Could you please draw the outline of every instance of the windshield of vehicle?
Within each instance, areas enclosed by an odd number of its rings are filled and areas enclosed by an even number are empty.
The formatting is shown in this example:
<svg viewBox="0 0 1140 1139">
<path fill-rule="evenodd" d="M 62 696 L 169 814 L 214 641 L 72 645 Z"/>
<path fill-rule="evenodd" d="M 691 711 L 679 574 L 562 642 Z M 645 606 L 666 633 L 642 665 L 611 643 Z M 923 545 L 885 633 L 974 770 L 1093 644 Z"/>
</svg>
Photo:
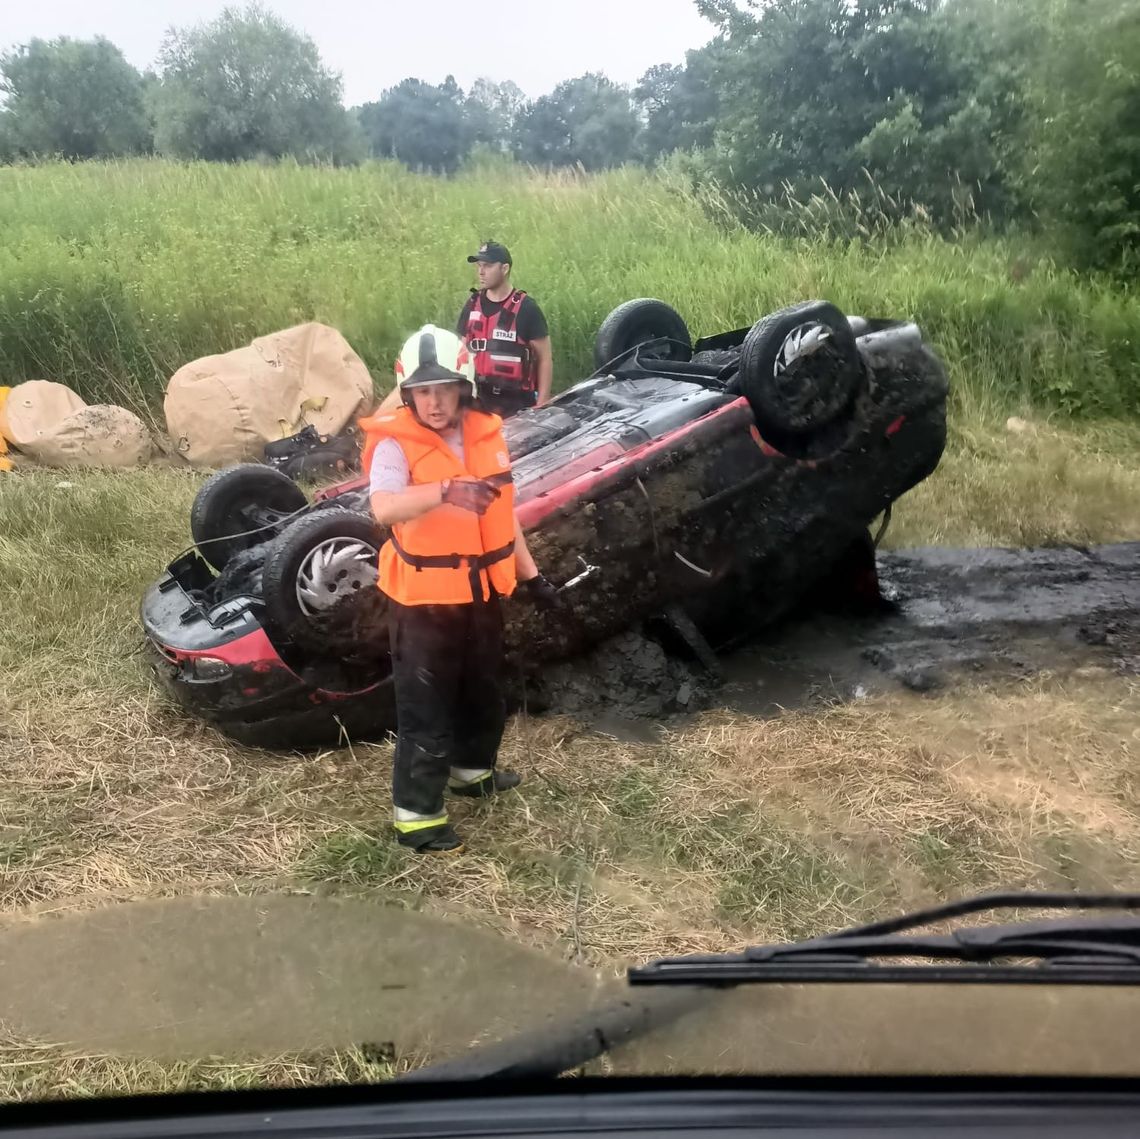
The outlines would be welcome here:
<svg viewBox="0 0 1140 1139">
<path fill-rule="evenodd" d="M 727 990 L 629 983 L 626 971 L 653 960 L 797 941 L 991 891 L 1111 892 L 1135 887 L 1140 837 L 1140 299 L 1136 295 L 1140 29 L 1134 0 L 1052 0 L 1048 3 L 638 0 L 482 9 L 450 0 L 348 7 L 154 0 L 141 15 L 59 1 L 4 13 L 0 47 L 0 1102 L 202 1089 L 380 1083 L 515 1041 L 534 1058 L 566 1031 L 605 1040 L 604 1055 L 565 1052 L 565 1070 L 604 1073 L 1131 1072 L 1138 1052 L 1130 956 L 1023 954 L 1052 983 L 860 982 L 795 975 Z M 610 1023 L 625 1001 L 638 1029 Z"/>
</svg>

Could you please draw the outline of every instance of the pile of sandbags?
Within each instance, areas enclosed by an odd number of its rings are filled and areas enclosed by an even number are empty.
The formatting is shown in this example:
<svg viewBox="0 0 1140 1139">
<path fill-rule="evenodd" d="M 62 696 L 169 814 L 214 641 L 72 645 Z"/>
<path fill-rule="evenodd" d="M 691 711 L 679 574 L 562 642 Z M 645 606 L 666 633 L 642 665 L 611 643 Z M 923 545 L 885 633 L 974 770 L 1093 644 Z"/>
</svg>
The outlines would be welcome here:
<svg viewBox="0 0 1140 1139">
<path fill-rule="evenodd" d="M 371 373 L 338 330 L 318 323 L 307 323 L 254 339 L 250 345 L 227 353 L 205 357 L 184 365 L 171 377 L 165 395 L 164 410 L 174 453 L 193 466 L 220 467 L 244 461 L 262 461 L 265 444 L 290 437 L 310 424 L 321 435 L 335 436 L 372 408 L 374 397 Z M 37 380 L 0 390 L 0 470 L 9 469 L 8 445 L 30 460 L 51 467 L 89 466 L 128 467 L 145 463 L 153 454 L 153 442 L 142 420 L 125 408 L 109 405 L 88 405 L 66 385 Z"/>
<path fill-rule="evenodd" d="M 73 391 L 64 385 L 46 381 L 28 381 L 8 389 L 0 404 L 0 438 L 33 461 L 49 467 L 132 467 L 145 463 L 152 453 L 152 440 L 143 422 L 127 409 L 112 405 L 88 405 Z"/>
<path fill-rule="evenodd" d="M 176 453 L 193 466 L 217 467 L 263 458 L 265 444 L 291 436 L 309 424 L 323 435 L 335 435 L 371 408 L 374 399 L 372 379 L 364 363 L 336 328 L 311 322 L 254 339 L 248 347 L 199 359 L 182 366 L 169 381 L 164 404 L 167 426 Z"/>
</svg>

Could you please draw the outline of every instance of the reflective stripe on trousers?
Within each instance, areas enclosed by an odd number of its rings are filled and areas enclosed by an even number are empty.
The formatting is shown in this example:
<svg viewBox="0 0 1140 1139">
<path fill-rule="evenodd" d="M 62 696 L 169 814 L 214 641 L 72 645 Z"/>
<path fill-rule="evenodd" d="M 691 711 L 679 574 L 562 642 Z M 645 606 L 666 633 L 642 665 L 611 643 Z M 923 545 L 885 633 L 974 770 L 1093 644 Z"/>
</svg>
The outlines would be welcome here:
<svg viewBox="0 0 1140 1139">
<path fill-rule="evenodd" d="M 449 820 L 446 811 L 441 814 L 429 815 L 425 816 L 396 806 L 394 810 L 393 826 L 399 833 L 410 834 L 427 829 L 446 825 Z"/>
</svg>

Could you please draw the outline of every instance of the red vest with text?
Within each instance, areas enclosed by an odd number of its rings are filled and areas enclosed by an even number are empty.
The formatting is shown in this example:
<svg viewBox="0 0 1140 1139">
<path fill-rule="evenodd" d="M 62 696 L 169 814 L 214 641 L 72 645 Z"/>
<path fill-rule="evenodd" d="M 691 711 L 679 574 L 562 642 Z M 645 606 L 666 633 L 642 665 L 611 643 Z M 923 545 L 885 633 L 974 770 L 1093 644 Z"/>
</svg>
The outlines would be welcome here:
<svg viewBox="0 0 1140 1139">
<path fill-rule="evenodd" d="M 503 391 L 537 392 L 537 363 L 528 342 L 518 338 L 517 318 L 526 294 L 518 289 L 507 297 L 498 311 L 488 315 L 482 310 L 484 292 L 474 293 L 464 336 L 473 355 L 477 380 L 494 386 Z"/>
<path fill-rule="evenodd" d="M 406 406 L 389 413 L 376 414 L 359 422 L 367 437 L 362 459 L 363 470 L 368 473 L 376 446 L 384 438 L 396 439 L 405 454 L 413 486 L 465 477 L 485 479 L 499 487 L 500 495 L 481 516 L 450 504 L 441 504 L 415 519 L 393 525 L 379 556 L 379 589 L 402 605 L 457 604 L 489 599 L 491 591 L 509 597 L 516 585 L 514 496 L 509 456 L 498 416 L 467 408 L 463 414 L 464 462 L 460 460 L 438 433 L 423 425 Z"/>
</svg>

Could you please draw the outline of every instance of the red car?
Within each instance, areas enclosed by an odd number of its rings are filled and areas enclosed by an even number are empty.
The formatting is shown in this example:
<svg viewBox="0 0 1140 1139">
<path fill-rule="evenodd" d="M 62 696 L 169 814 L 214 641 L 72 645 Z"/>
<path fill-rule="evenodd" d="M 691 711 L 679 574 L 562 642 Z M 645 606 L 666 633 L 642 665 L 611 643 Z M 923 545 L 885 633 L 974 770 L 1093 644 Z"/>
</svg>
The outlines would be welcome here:
<svg viewBox="0 0 1140 1139">
<path fill-rule="evenodd" d="M 634 300 L 619 307 L 600 328 L 596 344 L 597 372 L 544 406 L 509 419 L 504 428 L 512 459 L 519 516 L 539 565 L 565 592 L 566 612 L 540 615 L 523 600 L 507 604 L 508 643 L 524 668 L 568 658 L 665 610 L 702 644 L 722 645 L 786 613 L 806 592 L 831 579 L 850 550 L 867 548 L 867 526 L 936 467 L 945 443 L 946 371 L 913 323 L 848 318 L 827 302 L 807 302 L 765 317 L 752 327 L 692 341 L 680 315 L 658 300 Z M 142 620 L 157 672 L 187 709 L 243 742 L 270 747 L 303 747 L 380 734 L 394 727 L 383 594 L 375 587 L 377 552 L 385 537 L 369 514 L 365 476 L 307 496 L 295 482 L 270 467 L 250 464 L 222 470 L 204 484 L 191 511 L 191 532 L 197 548 L 178 557 L 143 597 Z"/>
</svg>

